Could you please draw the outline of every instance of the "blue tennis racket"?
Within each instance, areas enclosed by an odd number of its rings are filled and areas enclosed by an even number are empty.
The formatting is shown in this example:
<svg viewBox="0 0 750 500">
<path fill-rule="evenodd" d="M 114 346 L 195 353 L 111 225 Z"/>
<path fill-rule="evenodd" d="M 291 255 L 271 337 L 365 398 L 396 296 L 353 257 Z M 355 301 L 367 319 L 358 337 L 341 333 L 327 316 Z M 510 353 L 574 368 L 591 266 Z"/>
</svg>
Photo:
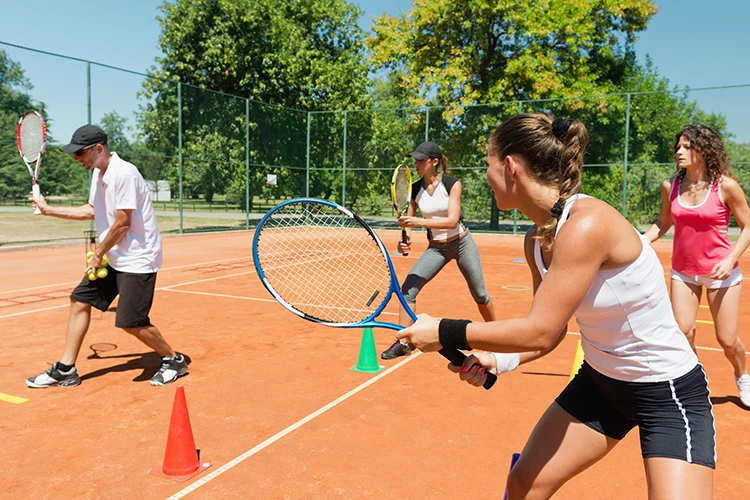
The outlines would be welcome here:
<svg viewBox="0 0 750 500">
<path fill-rule="evenodd" d="M 262 218 L 254 235 L 252 249 L 256 270 L 264 286 L 278 302 L 291 312 L 304 319 L 329 326 L 348 328 L 377 327 L 401 330 L 404 326 L 376 320 L 394 293 L 413 321 L 418 320 L 403 297 L 390 257 L 381 240 L 362 218 L 347 209 L 327 200 L 304 198 L 284 202 L 276 206 Z M 467 356 L 455 349 L 441 349 L 439 353 L 456 365 L 462 365 Z M 484 388 L 489 389 L 496 382 L 496 375 L 488 373 Z"/>
</svg>

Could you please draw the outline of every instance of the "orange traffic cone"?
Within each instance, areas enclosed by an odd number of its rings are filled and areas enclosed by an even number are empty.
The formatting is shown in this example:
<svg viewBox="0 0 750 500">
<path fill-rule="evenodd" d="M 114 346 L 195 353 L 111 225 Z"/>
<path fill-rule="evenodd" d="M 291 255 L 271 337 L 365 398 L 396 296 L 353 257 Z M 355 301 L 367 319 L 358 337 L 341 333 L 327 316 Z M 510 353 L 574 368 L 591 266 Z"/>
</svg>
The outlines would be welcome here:
<svg viewBox="0 0 750 500">
<path fill-rule="evenodd" d="M 163 464 L 150 471 L 151 474 L 179 482 L 184 482 L 209 467 L 210 463 L 201 463 L 195 446 L 184 391 L 184 387 L 181 385 L 177 387 L 173 405 L 168 436 Z"/>
</svg>

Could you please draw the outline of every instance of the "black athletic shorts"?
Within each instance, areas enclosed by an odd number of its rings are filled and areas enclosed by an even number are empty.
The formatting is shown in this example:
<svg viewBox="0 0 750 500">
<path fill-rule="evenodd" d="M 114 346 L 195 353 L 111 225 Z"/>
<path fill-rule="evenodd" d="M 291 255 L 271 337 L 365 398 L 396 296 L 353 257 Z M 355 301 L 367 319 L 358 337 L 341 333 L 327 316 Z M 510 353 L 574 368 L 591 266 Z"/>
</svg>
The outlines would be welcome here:
<svg viewBox="0 0 750 500">
<path fill-rule="evenodd" d="M 108 265 L 108 276 L 91 281 L 85 276 L 81 282 L 73 291 L 70 296 L 71 300 L 89 304 L 102 311 L 106 311 L 110 305 L 119 294 L 120 297 L 117 307 L 115 326 L 119 328 L 137 328 L 151 325 L 149 314 L 153 301 L 157 273 L 141 274 L 119 272 Z"/>
<path fill-rule="evenodd" d="M 555 401 L 570 415 L 591 428 L 609 437 L 620 440 L 635 426 L 639 427 L 642 458 L 660 457 L 677 459 L 715 469 L 716 453 L 715 430 L 707 378 L 701 364 L 697 364 L 689 373 L 673 380 L 649 383 L 619 381 L 603 375 L 584 362 L 579 372 L 558 397 Z"/>
</svg>

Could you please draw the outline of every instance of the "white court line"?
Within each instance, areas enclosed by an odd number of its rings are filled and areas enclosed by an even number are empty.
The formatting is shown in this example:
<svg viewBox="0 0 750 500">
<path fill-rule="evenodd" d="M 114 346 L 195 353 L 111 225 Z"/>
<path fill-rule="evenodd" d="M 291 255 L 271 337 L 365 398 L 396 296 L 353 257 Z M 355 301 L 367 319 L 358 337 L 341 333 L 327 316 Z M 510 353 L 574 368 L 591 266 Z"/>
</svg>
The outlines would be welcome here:
<svg viewBox="0 0 750 500">
<path fill-rule="evenodd" d="M 169 497 L 167 500 L 175 500 L 180 499 L 246 460 L 270 445 L 351 397 L 407 363 L 420 356 L 422 352 L 417 352 L 413 355 L 381 373 L 364 383 L 346 393 L 335 400 L 312 413 L 242 454 L 206 476 Z"/>
<path fill-rule="evenodd" d="M 228 259 L 223 259 L 211 261 L 201 262 L 194 264 L 190 264 L 178 266 L 174 266 L 160 269 L 159 272 L 171 271 L 188 267 L 196 267 L 211 264 L 241 260 L 250 258 L 252 261 L 252 257 L 244 256 L 245 257 L 240 257 Z M 81 283 L 79 279 L 78 281 L 65 282 L 56 284 L 38 286 L 4 291 L 0 291 L 0 295 L 32 290 L 62 286 Z"/>
<path fill-rule="evenodd" d="M 228 298 L 245 300 L 266 302 L 277 303 L 275 299 L 265 299 L 251 297 L 212 293 L 208 292 L 202 292 L 187 290 L 179 290 L 168 288 L 164 288 L 163 291 L 167 291 L 180 293 L 193 294 L 199 295 L 210 296 L 222 298 Z M 397 316 L 399 313 L 389 312 L 381 312 L 380 316 L 385 315 L 392 315 Z M 344 309 L 342 308 L 336 308 L 339 309 Z"/>
<path fill-rule="evenodd" d="M 38 309 L 27 311 L 9 314 L 0 316 L 0 319 L 8 318 L 18 316 L 39 312 L 43 312 L 47 311 L 61 308 L 65 307 L 69 307 L 69 303 L 60 305 L 49 307 L 48 308 Z"/>
</svg>

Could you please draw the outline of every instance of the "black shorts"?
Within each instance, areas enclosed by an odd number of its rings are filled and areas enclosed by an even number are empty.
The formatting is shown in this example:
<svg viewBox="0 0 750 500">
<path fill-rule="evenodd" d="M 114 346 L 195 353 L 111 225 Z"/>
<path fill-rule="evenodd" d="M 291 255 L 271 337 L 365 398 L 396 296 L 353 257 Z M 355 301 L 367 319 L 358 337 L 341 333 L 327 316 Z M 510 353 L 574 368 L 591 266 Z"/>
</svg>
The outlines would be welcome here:
<svg viewBox="0 0 750 500">
<path fill-rule="evenodd" d="M 120 298 L 117 307 L 115 326 L 119 328 L 137 328 L 151 325 L 149 314 L 153 301 L 156 278 L 156 273 L 140 274 L 120 272 L 108 266 L 108 276 L 91 281 L 85 276 L 81 282 L 73 291 L 70 296 L 71 300 L 89 304 L 101 311 L 105 311 L 119 294 Z"/>
<path fill-rule="evenodd" d="M 701 363 L 685 375 L 673 380 L 649 383 L 619 381 L 603 375 L 584 362 L 579 372 L 558 397 L 555 401 L 570 415 L 591 428 L 609 437 L 620 440 L 635 426 L 639 427 L 642 458 L 660 457 L 677 459 L 715 469 L 716 453 L 715 430 L 707 378 Z"/>
</svg>

